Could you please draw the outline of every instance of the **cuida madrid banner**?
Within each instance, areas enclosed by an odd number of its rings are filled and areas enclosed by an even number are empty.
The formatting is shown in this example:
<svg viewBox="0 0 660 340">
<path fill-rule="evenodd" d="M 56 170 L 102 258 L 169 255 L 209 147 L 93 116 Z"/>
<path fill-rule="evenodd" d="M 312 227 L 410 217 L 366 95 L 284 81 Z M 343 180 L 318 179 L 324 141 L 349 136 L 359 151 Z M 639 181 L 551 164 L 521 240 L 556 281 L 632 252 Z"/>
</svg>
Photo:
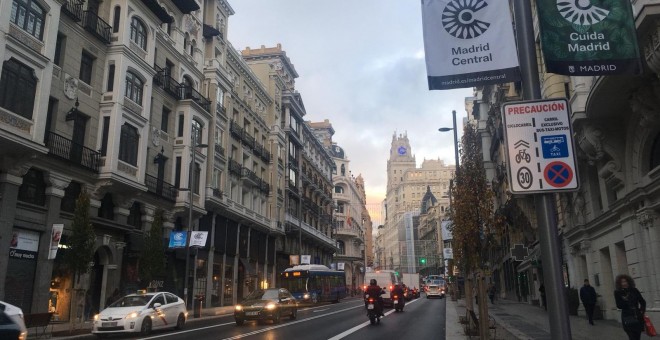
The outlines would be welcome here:
<svg viewBox="0 0 660 340">
<path fill-rule="evenodd" d="M 637 42 L 635 25 L 633 19 L 632 6 L 630 0 L 536 0 L 539 17 L 541 33 L 541 43 L 547 71 L 553 73 L 574 76 L 584 76 L 638 74 L 641 70 L 639 51 Z"/>
<path fill-rule="evenodd" d="M 422 19 L 429 90 L 440 90 L 458 88 L 465 88 L 483 85 L 512 82 L 520 80 L 520 73 L 509 5 L 509 1 L 501 0 L 422 0 Z"/>
</svg>

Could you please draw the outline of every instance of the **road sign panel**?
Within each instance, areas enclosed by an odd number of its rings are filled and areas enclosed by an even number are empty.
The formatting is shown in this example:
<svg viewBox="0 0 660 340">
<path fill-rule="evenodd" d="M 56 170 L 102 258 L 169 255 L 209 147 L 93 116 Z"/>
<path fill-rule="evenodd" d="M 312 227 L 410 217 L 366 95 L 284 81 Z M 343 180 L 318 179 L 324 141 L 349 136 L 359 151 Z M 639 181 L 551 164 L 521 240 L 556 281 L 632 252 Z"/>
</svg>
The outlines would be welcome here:
<svg viewBox="0 0 660 340">
<path fill-rule="evenodd" d="M 551 99 L 549 100 L 514 102 L 504 104 L 502 110 L 506 144 L 507 161 L 511 193 L 518 194 L 570 191 L 578 189 L 579 185 L 577 176 L 573 137 L 567 99 Z"/>
</svg>

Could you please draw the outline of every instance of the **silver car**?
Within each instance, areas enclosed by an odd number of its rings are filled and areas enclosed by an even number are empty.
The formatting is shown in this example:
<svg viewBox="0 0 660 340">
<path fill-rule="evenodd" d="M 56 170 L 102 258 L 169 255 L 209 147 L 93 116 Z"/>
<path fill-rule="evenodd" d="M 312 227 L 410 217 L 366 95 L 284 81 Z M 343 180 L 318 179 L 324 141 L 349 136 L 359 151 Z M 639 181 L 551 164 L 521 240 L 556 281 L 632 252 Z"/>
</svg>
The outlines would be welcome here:
<svg viewBox="0 0 660 340">
<path fill-rule="evenodd" d="M 0 301 L 0 339 L 23 340 L 27 339 L 27 331 L 24 319 L 24 315 L 22 311 L 19 307 Z"/>
<path fill-rule="evenodd" d="M 432 284 L 431 284 L 427 286 L 426 295 L 427 299 L 433 297 L 445 298 L 445 292 L 444 285 Z"/>
</svg>

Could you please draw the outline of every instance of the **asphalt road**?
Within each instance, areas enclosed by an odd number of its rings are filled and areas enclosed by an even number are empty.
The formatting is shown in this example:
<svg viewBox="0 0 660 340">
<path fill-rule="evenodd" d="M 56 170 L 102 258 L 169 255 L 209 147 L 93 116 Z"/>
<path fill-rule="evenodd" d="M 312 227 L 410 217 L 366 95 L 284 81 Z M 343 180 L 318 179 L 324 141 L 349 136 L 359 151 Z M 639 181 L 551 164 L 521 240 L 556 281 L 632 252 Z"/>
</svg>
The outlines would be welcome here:
<svg viewBox="0 0 660 340">
<path fill-rule="evenodd" d="M 274 340 L 279 339 L 311 340 L 326 339 L 334 340 L 345 339 L 367 340 L 372 339 L 445 339 L 445 299 L 427 299 L 423 297 L 406 303 L 404 312 L 398 313 L 386 308 L 385 316 L 378 325 L 370 325 L 364 307 L 362 300 L 350 299 L 339 303 L 299 309 L 297 321 L 282 317 L 280 324 L 273 324 L 269 321 L 262 324 L 249 320 L 242 326 L 236 326 L 232 316 L 224 316 L 191 321 L 183 331 L 157 331 L 146 337 L 114 336 L 109 339 L 135 339 L 148 340 L 152 339 L 175 340 L 191 339 L 199 340 L 260 339 Z M 84 339 L 95 339 L 91 335 Z"/>
</svg>

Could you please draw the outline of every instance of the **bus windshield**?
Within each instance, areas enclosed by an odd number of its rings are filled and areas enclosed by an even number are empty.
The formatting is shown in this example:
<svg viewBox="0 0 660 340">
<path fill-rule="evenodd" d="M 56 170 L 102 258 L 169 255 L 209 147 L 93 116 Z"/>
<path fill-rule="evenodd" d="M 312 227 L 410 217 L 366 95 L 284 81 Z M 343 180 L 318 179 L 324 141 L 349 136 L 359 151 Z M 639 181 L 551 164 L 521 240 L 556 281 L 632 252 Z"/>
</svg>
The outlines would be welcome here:
<svg viewBox="0 0 660 340">
<path fill-rule="evenodd" d="M 291 277 L 293 278 L 286 278 L 282 280 L 282 284 L 283 288 L 285 288 L 290 292 L 293 294 L 296 293 L 303 293 L 307 291 L 307 287 L 306 286 L 307 282 L 307 278 L 295 277 Z"/>
</svg>

